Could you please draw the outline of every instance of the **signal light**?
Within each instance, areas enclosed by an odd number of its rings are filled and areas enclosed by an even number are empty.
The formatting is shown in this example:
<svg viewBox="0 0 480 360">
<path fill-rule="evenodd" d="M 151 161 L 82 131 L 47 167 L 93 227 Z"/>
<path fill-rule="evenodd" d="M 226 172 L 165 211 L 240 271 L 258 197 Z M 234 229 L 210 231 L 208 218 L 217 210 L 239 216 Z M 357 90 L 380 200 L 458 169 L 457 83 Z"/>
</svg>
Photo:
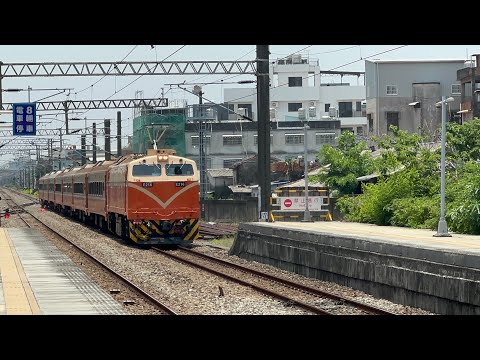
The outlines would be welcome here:
<svg viewBox="0 0 480 360">
<path fill-rule="evenodd" d="M 5 211 L 5 216 L 4 214 L 5 219 L 8 219 L 10 216 L 9 212 L 9 208 L 6 208 Z"/>
<path fill-rule="evenodd" d="M 8 219 L 10 217 L 9 214 L 5 214 L 5 219 Z"/>
</svg>

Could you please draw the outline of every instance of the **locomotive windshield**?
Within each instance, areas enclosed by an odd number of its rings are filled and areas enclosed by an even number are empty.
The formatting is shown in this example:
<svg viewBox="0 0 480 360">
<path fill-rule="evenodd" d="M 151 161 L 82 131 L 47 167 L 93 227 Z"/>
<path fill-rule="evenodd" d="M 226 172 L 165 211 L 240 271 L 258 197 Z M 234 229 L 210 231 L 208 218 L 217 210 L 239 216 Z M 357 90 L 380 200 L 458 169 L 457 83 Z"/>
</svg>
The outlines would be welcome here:
<svg viewBox="0 0 480 360">
<path fill-rule="evenodd" d="M 160 176 L 161 174 L 161 165 L 153 164 L 142 164 L 138 165 L 133 165 L 132 174 L 134 176 Z"/>
<path fill-rule="evenodd" d="M 167 176 L 178 176 L 185 175 L 183 176 L 193 175 L 193 168 L 191 164 L 177 164 L 171 163 L 173 164 L 166 164 L 165 167 L 166 172 Z"/>
</svg>

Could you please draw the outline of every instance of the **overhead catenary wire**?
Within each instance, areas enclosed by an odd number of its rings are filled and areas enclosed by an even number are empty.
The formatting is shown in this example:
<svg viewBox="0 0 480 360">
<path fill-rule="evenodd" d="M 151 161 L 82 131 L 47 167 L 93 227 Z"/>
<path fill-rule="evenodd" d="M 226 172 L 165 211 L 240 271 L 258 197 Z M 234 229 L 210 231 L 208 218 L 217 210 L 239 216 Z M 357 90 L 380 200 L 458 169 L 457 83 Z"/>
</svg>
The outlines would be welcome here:
<svg viewBox="0 0 480 360">
<path fill-rule="evenodd" d="M 107 75 L 102 76 L 101 78 L 92 84 L 79 91 L 74 93 L 76 95 L 90 88 L 90 89 L 94 87 L 93 86 L 97 84 L 105 78 L 112 70 L 116 68 L 116 65 L 114 65 L 109 71 L 108 69 Z M 122 63 L 138 46 L 139 45 L 135 45 L 119 63 Z"/>
<path fill-rule="evenodd" d="M 229 111 L 231 113 L 233 113 L 247 120 L 252 121 L 254 120 L 249 117 L 241 114 L 240 114 L 228 108 L 209 99 L 203 96 L 202 95 L 202 99 L 209 101 L 210 103 L 218 106 Z M 198 96 L 199 95 L 194 93 L 194 92 L 187 89 L 181 87 L 180 84 L 177 84 L 177 86 L 181 89 L 194 95 Z"/>
<path fill-rule="evenodd" d="M 111 95 L 104 100 L 108 100 L 111 98 L 115 95 L 122 91 L 126 88 L 134 83 L 146 74 L 141 74 L 143 75 L 140 75 L 135 79 L 120 89 L 121 90 L 116 91 Z M 166 60 L 187 46 L 188 45 L 182 45 L 182 46 L 166 57 L 160 62 L 162 62 Z M 86 114 L 86 113 L 91 110 L 86 110 L 85 112 L 80 115 L 82 115 Z"/>
<path fill-rule="evenodd" d="M 326 71 L 332 71 L 340 68 L 346 66 L 356 63 L 360 61 L 389 52 L 397 50 L 404 47 L 409 46 L 407 45 L 403 45 L 395 48 L 391 49 L 371 55 L 364 58 L 361 58 L 357 60 L 344 64 L 338 66 L 330 69 Z M 251 94 L 236 98 L 229 101 L 230 102 L 232 102 L 246 98 L 257 94 L 257 92 L 253 93 L 255 94 Z M 302 78 L 302 80 L 307 79 L 313 76 L 319 75 L 322 73 L 320 72 L 316 73 L 314 73 L 305 77 Z M 283 84 L 276 86 L 278 87 L 272 88 L 274 89 L 288 85 L 288 82 Z"/>
<path fill-rule="evenodd" d="M 244 57 L 248 55 L 256 50 L 256 48 L 253 48 L 253 49 L 249 51 L 235 60 L 236 61 L 238 61 Z M 208 76 L 212 76 L 210 74 L 206 74 L 199 77 L 190 81 L 192 83 L 197 81 Z M 239 76 L 243 75 L 242 74 L 238 74 L 227 78 L 225 77 L 222 78 L 217 80 L 218 81 L 230 79 Z"/>
<path fill-rule="evenodd" d="M 310 53 L 310 55 L 319 55 L 323 54 L 334 53 L 346 50 L 351 49 L 362 46 L 360 45 L 353 45 L 355 46 L 351 46 L 339 49 L 329 51 L 314 53 Z M 280 55 L 285 55 L 285 53 L 276 53 L 272 52 L 271 54 Z"/>
</svg>

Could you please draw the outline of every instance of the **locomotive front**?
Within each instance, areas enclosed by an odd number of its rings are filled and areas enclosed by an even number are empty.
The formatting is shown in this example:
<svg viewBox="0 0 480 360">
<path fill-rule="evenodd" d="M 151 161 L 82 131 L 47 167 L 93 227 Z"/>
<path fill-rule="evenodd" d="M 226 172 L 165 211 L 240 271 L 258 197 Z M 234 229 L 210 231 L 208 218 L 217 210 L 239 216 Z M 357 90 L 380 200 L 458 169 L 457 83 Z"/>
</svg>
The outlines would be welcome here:
<svg viewBox="0 0 480 360">
<path fill-rule="evenodd" d="M 130 240 L 140 244 L 161 244 L 190 245 L 198 236 L 200 210 L 199 205 L 199 175 L 194 161 L 183 157 L 176 156 L 174 150 L 148 150 L 147 156 L 128 162 L 126 206 Z"/>
</svg>

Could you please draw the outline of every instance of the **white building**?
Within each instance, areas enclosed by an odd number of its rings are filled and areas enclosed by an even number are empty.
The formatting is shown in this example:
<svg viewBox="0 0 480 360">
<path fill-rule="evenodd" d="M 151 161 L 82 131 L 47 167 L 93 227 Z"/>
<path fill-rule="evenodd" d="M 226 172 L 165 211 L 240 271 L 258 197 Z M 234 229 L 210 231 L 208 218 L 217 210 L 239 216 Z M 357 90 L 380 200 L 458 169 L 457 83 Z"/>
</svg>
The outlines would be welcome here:
<svg viewBox="0 0 480 360">
<path fill-rule="evenodd" d="M 312 120 L 321 120 L 329 117 L 340 120 L 342 129 L 351 129 L 355 134 L 362 135 L 366 134 L 367 122 L 365 107 L 366 90 L 364 85 L 351 86 L 347 83 L 328 83 L 320 81 L 330 77 L 357 76 L 357 79 L 365 73 L 357 72 L 321 71 L 318 60 L 299 55 L 295 55 L 277 60 L 270 66 L 270 104 L 272 120 L 281 121 L 293 121 L 298 120 L 298 108 L 305 109 L 306 117 Z M 224 90 L 224 102 L 228 104 L 230 110 L 242 113 L 242 108 L 246 115 L 257 121 L 256 111 L 257 105 L 256 88 L 229 88 Z M 229 114 L 229 120 L 237 120 L 237 114 Z"/>
</svg>

